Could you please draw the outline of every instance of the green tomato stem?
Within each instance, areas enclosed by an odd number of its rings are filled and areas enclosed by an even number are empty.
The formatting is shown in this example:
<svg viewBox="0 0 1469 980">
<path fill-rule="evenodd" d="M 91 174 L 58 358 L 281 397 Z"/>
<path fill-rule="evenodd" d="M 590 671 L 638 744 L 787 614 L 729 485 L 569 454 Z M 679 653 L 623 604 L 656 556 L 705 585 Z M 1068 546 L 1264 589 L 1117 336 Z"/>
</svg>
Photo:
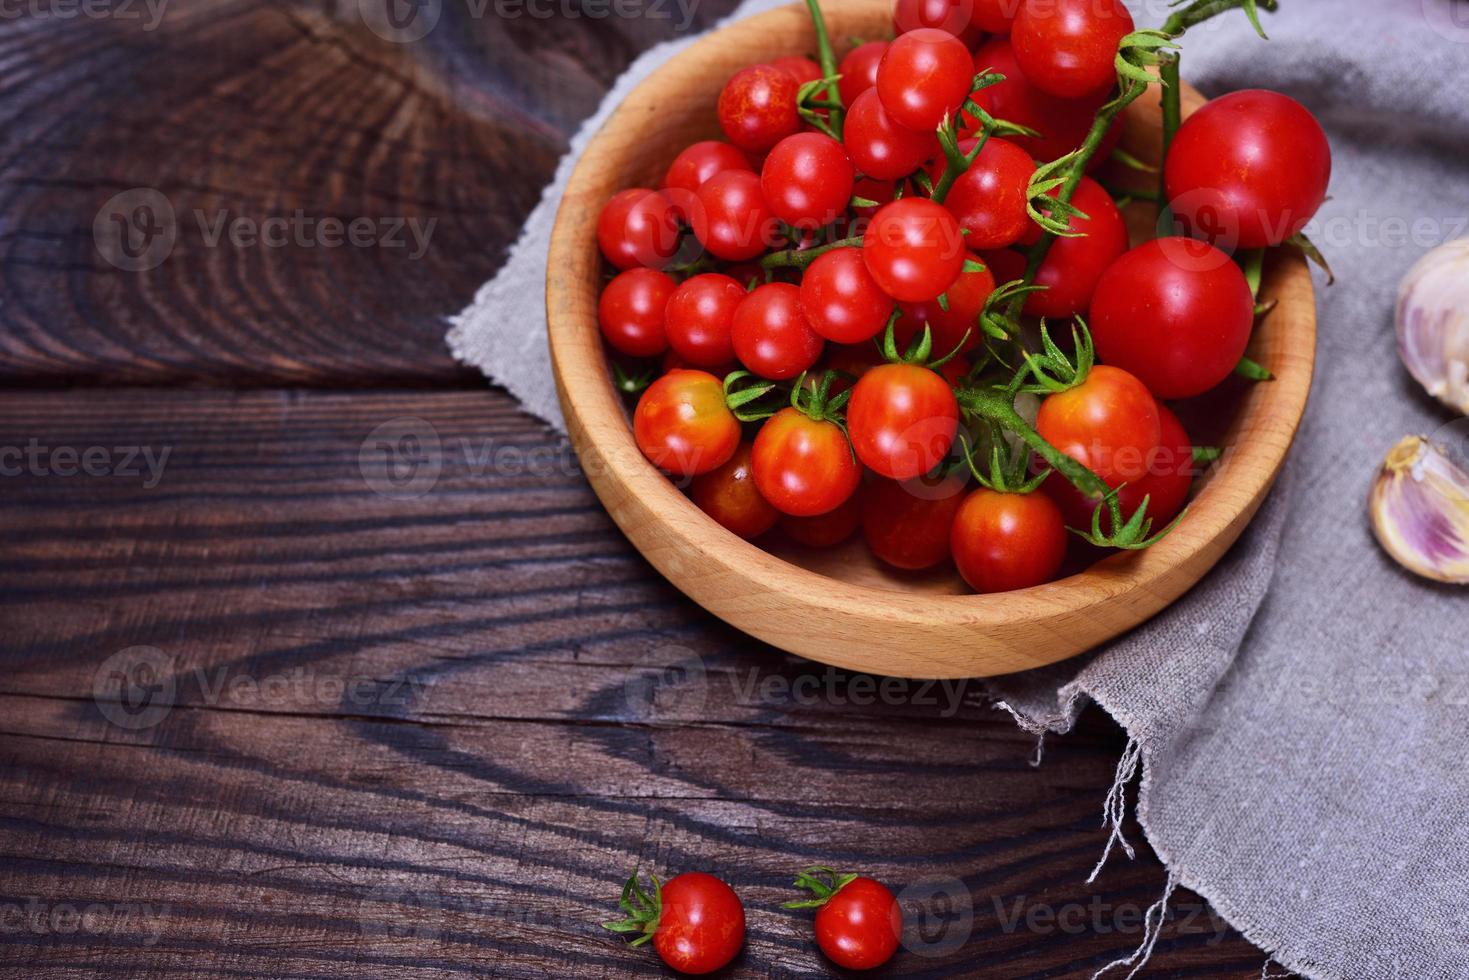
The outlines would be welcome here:
<svg viewBox="0 0 1469 980">
<path fill-rule="evenodd" d="M 824 77 L 830 79 L 837 75 L 837 63 L 826 23 L 818 0 L 806 0 L 813 24 L 817 41 L 819 63 Z M 825 86 L 826 101 L 834 107 L 829 110 L 829 124 L 835 137 L 840 140 L 843 132 L 843 108 L 838 86 L 835 81 L 828 81 Z"/>
<path fill-rule="evenodd" d="M 860 236 L 855 236 L 836 241 L 822 246 L 806 249 L 789 249 L 768 255 L 760 260 L 760 267 L 767 270 L 785 267 L 805 269 L 821 255 L 839 248 L 852 247 L 862 247 L 864 239 Z"/>
<path fill-rule="evenodd" d="M 1165 54 L 1160 64 L 1160 76 L 1162 84 L 1162 139 L 1160 156 L 1158 201 L 1159 205 L 1158 228 L 1171 227 L 1172 219 L 1167 194 L 1165 174 L 1167 156 L 1173 140 L 1181 124 L 1181 95 L 1180 54 Z"/>
</svg>

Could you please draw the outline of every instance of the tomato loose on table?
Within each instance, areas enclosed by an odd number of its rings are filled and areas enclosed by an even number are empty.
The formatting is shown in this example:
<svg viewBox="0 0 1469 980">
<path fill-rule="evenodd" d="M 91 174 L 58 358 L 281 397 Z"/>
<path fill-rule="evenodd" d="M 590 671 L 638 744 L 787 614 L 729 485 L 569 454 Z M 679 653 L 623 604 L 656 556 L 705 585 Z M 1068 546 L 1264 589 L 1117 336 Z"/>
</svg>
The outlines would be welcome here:
<svg viewBox="0 0 1469 980">
<path fill-rule="evenodd" d="M 771 380 L 788 380 L 807 370 L 816 362 L 823 348 L 823 340 L 808 324 L 801 308 L 799 287 L 788 283 L 769 283 L 758 287 L 747 295 L 736 310 L 732 321 L 731 336 L 735 354 L 746 368 L 755 374 Z"/>
<path fill-rule="evenodd" d="M 813 418 L 796 407 L 786 407 L 765 422 L 755 440 L 753 450 L 753 476 L 761 495 L 782 513 L 800 517 L 809 517 L 827 513 L 844 503 L 857 489 L 862 476 L 845 434 L 834 421 Z"/>
<path fill-rule="evenodd" d="M 607 284 L 599 298 L 598 311 L 599 327 L 608 344 L 620 352 L 636 357 L 653 357 L 662 353 L 668 346 L 665 326 L 667 305 L 676 288 L 674 280 L 664 273 L 648 268 L 634 268 L 620 273 Z"/>
<path fill-rule="evenodd" d="M 735 359 L 731 334 L 734 312 L 747 296 L 746 289 L 730 276 L 716 273 L 704 273 L 693 277 L 678 285 L 669 298 L 665 311 L 665 332 L 670 346 L 686 364 L 705 368 L 722 367 Z"/>
<path fill-rule="evenodd" d="M 1120 0 L 1022 0 L 1011 28 L 1011 42 L 1015 55 L 1031 84 L 1048 93 L 1063 98 L 1078 98 L 1109 90 L 1116 81 L 1115 61 L 1120 40 L 1134 30 L 1134 19 Z"/>
<path fill-rule="evenodd" d="M 775 220 L 763 196 L 760 177 L 751 171 L 727 170 L 716 174 L 701 185 L 695 193 L 696 205 L 690 218 L 694 234 L 705 248 L 717 258 L 737 262 L 755 258 L 771 245 L 775 237 Z"/>
<path fill-rule="evenodd" d="M 900 125 L 912 130 L 934 132 L 946 116 L 953 118 L 969 93 L 974 72 L 972 58 L 965 44 L 946 31 L 929 28 L 920 28 L 899 35 L 890 45 L 877 70 L 876 90 L 886 111 Z"/>
<path fill-rule="evenodd" d="M 1265 90 L 1245 90 L 1217 98 L 1192 114 L 1177 131 L 1165 161 L 1165 186 L 1172 209 L 1188 234 L 1228 249 L 1249 249 L 1277 245 L 1301 231 L 1324 203 L 1331 174 L 1331 150 L 1322 128 L 1310 111 L 1288 96 Z"/>
<path fill-rule="evenodd" d="M 703 370 L 675 369 L 654 381 L 641 395 L 634 411 L 633 424 L 635 439 L 640 450 L 657 467 L 672 475 L 685 477 L 696 476 L 718 468 L 733 456 L 740 443 L 741 429 L 739 422 L 727 405 L 721 380 Z"/>
<path fill-rule="evenodd" d="M 972 250 L 988 250 L 1008 247 L 1020 241 L 1035 225 L 1027 213 L 1028 186 L 1037 168 L 1028 153 L 1015 143 L 993 137 L 988 140 L 968 169 L 955 180 L 943 204 L 955 217 L 962 231 L 966 233 L 965 245 Z M 959 149 L 966 154 L 972 151 L 974 140 L 963 140 Z"/>
<path fill-rule="evenodd" d="M 1099 358 L 1138 377 L 1158 399 L 1188 398 L 1211 389 L 1230 375 L 1245 351 L 1254 321 L 1254 300 L 1243 272 L 1227 255 L 1206 243 L 1184 238 L 1165 238 L 1147 242 L 1119 257 L 1103 274 L 1091 302 L 1088 320 Z"/>
<path fill-rule="evenodd" d="M 859 460 L 879 475 L 898 480 L 923 476 L 948 455 L 958 424 L 958 401 L 946 380 L 930 368 L 911 364 L 889 364 L 880 365 L 864 373 L 854 386 L 847 407 L 848 429 Z"/>
<path fill-rule="evenodd" d="M 951 536 L 951 550 L 960 575 L 978 593 L 992 593 L 1027 588 L 1052 580 L 1061 568 L 1066 554 L 1067 532 L 1062 512 L 1051 498 L 1039 491 L 1028 493 L 1006 493 L 979 487 L 966 497 L 955 518 Z M 1054 473 L 1046 482 L 1061 478 Z"/>
<path fill-rule="evenodd" d="M 751 442 L 741 442 L 733 456 L 721 466 L 694 478 L 689 488 L 690 496 L 696 505 L 723 527 L 742 538 L 753 539 L 771 530 L 782 515 L 760 494 L 753 475 Z"/>
<path fill-rule="evenodd" d="M 852 970 L 874 969 L 887 962 L 897 950 L 902 932 L 902 911 L 893 893 L 886 887 L 872 878 L 859 876 L 844 885 L 817 910 L 814 923 L 817 943 L 824 954 L 840 967 Z"/>
<path fill-rule="evenodd" d="M 795 134 L 784 139 L 773 148 L 764 162 L 761 174 L 761 189 L 768 208 L 778 218 L 797 229 L 810 230 L 829 224 L 845 211 L 852 194 L 856 171 L 843 145 L 825 134 L 808 132 Z"/>
<path fill-rule="evenodd" d="M 661 911 L 653 938 L 653 944 L 661 959 L 675 970 L 694 975 L 706 974 L 722 968 L 735 958 L 744 942 L 746 925 L 743 904 L 730 886 L 712 875 L 694 872 L 676 876 L 663 884 L 660 893 Z"/>
<path fill-rule="evenodd" d="M 1118 502 L 1124 517 L 1131 517 L 1147 498 L 1148 504 L 1147 514 L 1156 530 L 1166 527 L 1184 508 L 1199 468 L 1193 458 L 1193 447 L 1189 436 L 1179 419 L 1168 407 L 1159 403 L 1160 445 L 1145 458 L 1144 472 L 1118 490 Z M 1060 507 L 1068 526 L 1087 531 L 1091 529 L 1095 508 L 1103 502 L 1101 497 L 1085 495 L 1057 473 L 1042 483 L 1042 488 Z M 1100 527 L 1108 535 L 1114 531 L 1108 512 L 1104 509 Z"/>
<path fill-rule="evenodd" d="M 597 235 L 599 247 L 605 257 L 617 268 L 625 270 L 643 266 L 660 269 L 668 263 L 677 250 L 679 242 L 678 210 L 668 196 L 646 188 L 633 188 L 616 193 L 604 206 L 598 218 Z"/>
<path fill-rule="evenodd" d="M 878 66 L 890 43 L 886 41 L 868 41 L 852 49 L 839 63 L 838 72 L 842 76 L 839 82 L 839 94 L 845 106 L 850 107 L 861 93 L 875 86 Z"/>
<path fill-rule="evenodd" d="M 765 153 L 782 139 L 799 131 L 802 125 L 797 103 L 799 83 L 790 71 L 767 64 L 748 66 L 735 73 L 725 85 L 718 100 L 717 113 L 720 124 L 727 138 L 739 148 L 752 153 Z"/>
<path fill-rule="evenodd" d="M 1094 365 L 1081 385 L 1047 397 L 1041 404 L 1035 427 L 1038 433 L 1061 452 L 1083 464 L 1112 489 L 1145 475 L 1148 459 L 1161 443 L 1161 424 L 1158 403 L 1140 380 L 1122 369 L 1105 365 Z"/>
<path fill-rule="evenodd" d="M 962 233 L 953 215 L 942 206 L 924 198 L 903 198 L 885 205 L 874 216 L 864 237 L 863 257 L 869 271 L 882 290 L 899 301 L 913 303 L 934 299 L 951 286 L 960 274 L 967 254 Z"/>
<path fill-rule="evenodd" d="M 865 487 L 863 493 L 862 526 L 865 540 L 873 554 L 885 563 L 904 570 L 921 570 L 941 564 L 950 557 L 950 535 L 954 519 L 964 498 L 964 480 L 951 475 L 937 479 L 875 480 Z"/>
<path fill-rule="evenodd" d="M 818 257 L 807 269 L 800 285 L 800 300 L 807 322 L 813 330 L 827 340 L 842 344 L 855 344 L 872 338 L 882 331 L 895 305 L 894 301 L 881 289 L 868 271 L 859 248 L 845 247 L 830 251 Z"/>
</svg>

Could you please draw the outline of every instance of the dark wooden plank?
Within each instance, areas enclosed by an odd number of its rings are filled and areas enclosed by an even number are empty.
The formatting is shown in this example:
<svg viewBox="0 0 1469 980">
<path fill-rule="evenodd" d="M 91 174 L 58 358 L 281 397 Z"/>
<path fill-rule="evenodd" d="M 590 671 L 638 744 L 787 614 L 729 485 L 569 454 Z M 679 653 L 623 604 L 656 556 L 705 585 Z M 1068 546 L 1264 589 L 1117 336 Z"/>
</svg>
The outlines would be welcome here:
<svg viewBox="0 0 1469 980">
<path fill-rule="evenodd" d="M 473 383 L 474 377 L 453 364 L 443 344 L 444 316 L 459 311 L 500 264 L 575 127 L 637 51 L 682 29 L 698 28 L 733 7 L 733 0 L 698 3 L 688 23 L 674 3 L 647 7 L 663 16 L 599 17 L 575 5 L 541 4 L 554 20 L 493 0 L 431 0 L 435 28 L 420 40 L 401 44 L 372 31 L 362 15 L 375 0 L 299 5 L 250 0 L 139 1 L 100 7 L 106 15 L 61 14 L 0 19 L 0 379 L 12 385 L 62 382 L 352 385 Z M 114 244 L 125 226 L 132 255 Z"/>
<path fill-rule="evenodd" d="M 1145 847 L 1135 863 L 1118 857 L 1094 888 L 1082 884 L 1105 840 L 1098 819 L 1123 738 L 1098 712 L 1031 767 L 1033 743 L 971 685 L 942 689 L 889 685 L 785 657 L 715 622 L 662 583 L 610 525 L 559 440 L 495 391 L 424 393 L 181 392 L 128 390 L 0 393 L 0 445 L 27 451 L 0 504 L 0 866 L 0 964 L 26 964 L 27 976 L 88 976 L 105 967 L 139 978 L 216 975 L 291 977 L 657 976 L 649 958 L 599 929 L 629 868 L 715 870 L 738 886 L 750 911 L 750 941 L 731 977 L 826 975 L 802 915 L 781 911 L 793 867 L 820 860 L 871 872 L 899 888 L 937 877 L 959 879 L 974 917 L 968 938 L 934 958 L 906 950 L 882 976 L 1082 977 L 1138 945 L 1140 912 L 1158 896 L 1165 873 Z M 1183 892 L 1147 976 L 1257 977 L 1263 956 Z M 437 480 L 420 496 L 395 500 L 360 462 L 363 443 L 384 422 L 413 416 L 428 469 L 439 444 Z M 113 671 L 141 657 L 159 667 L 157 700 L 119 705 Z M 168 453 L 159 479 L 112 472 L 132 445 Z M 66 476 L 71 450 L 98 474 Z M 70 916 L 96 903 L 86 928 Z"/>
</svg>

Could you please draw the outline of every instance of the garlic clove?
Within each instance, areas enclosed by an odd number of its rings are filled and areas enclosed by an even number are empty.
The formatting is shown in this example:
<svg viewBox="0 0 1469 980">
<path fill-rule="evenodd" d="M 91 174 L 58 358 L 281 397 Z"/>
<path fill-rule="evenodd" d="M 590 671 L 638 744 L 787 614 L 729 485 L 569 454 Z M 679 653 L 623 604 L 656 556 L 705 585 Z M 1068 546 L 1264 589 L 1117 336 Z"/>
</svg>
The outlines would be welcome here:
<svg viewBox="0 0 1469 980">
<path fill-rule="evenodd" d="M 1434 397 L 1455 410 L 1469 415 L 1469 238 L 1445 244 L 1427 253 L 1409 271 L 1401 284 L 1396 311 L 1396 325 L 1400 358 L 1413 377 Z"/>
<path fill-rule="evenodd" d="M 1371 491 L 1370 509 L 1374 531 L 1382 547 L 1403 567 L 1423 577 L 1454 584 L 1469 584 L 1469 475 L 1439 448 L 1422 437 L 1408 436 L 1389 451 Z"/>
</svg>

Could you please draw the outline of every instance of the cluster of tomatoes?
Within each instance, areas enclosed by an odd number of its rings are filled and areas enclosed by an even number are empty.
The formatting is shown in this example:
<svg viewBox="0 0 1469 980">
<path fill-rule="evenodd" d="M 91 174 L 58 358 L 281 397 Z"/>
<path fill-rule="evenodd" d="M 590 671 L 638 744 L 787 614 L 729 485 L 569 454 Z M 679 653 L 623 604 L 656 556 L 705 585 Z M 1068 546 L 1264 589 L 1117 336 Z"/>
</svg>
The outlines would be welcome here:
<svg viewBox="0 0 1469 980">
<path fill-rule="evenodd" d="M 1172 136 L 1157 194 L 1182 231 L 1133 247 L 1118 202 L 1097 176 L 1117 143 L 1119 123 L 1099 133 L 1099 114 L 1118 91 L 1118 50 L 1137 34 L 1121 0 L 898 0 L 894 39 L 857 44 L 830 74 L 809 57 L 784 57 L 735 72 L 717 100 L 724 141 L 696 142 L 675 156 L 659 187 L 624 190 L 607 202 L 596 227 L 600 250 L 616 272 L 600 295 L 599 322 L 629 392 L 640 392 L 632 420 L 638 447 L 718 523 L 748 540 L 777 531 L 807 547 L 832 547 L 860 531 L 878 559 L 912 571 L 952 560 L 976 592 L 1006 591 L 1049 581 L 1063 568 L 1071 527 L 1095 543 L 1131 547 L 1144 535 L 1120 533 L 1131 514 L 1161 528 L 1183 511 L 1197 467 L 1190 437 L 1164 400 L 1194 397 L 1225 381 L 1241 363 L 1257 312 L 1258 250 L 1293 240 L 1325 199 L 1331 156 L 1321 127 L 1304 107 L 1277 92 L 1247 91 L 1219 98 L 1196 112 Z M 1071 350 L 1036 341 L 1035 321 L 1073 321 Z M 1085 145 L 1063 201 L 1065 167 Z"/>
<path fill-rule="evenodd" d="M 639 935 L 633 946 L 651 941 L 660 958 L 671 967 L 686 974 L 709 974 L 729 964 L 741 950 L 746 935 L 743 901 L 727 883 L 703 872 L 688 872 L 661 883 L 653 876 L 653 888 L 644 891 L 635 873 L 625 885 L 619 905 L 627 918 L 603 924 L 611 931 Z M 784 904 L 785 909 L 815 909 L 814 930 L 819 949 L 837 966 L 853 970 L 874 969 L 890 960 L 899 946 L 903 926 L 900 906 L 890 890 L 872 878 L 853 874 L 840 875 L 826 867 L 809 867 L 796 875 L 795 886 L 810 891 L 813 897 Z"/>
</svg>

